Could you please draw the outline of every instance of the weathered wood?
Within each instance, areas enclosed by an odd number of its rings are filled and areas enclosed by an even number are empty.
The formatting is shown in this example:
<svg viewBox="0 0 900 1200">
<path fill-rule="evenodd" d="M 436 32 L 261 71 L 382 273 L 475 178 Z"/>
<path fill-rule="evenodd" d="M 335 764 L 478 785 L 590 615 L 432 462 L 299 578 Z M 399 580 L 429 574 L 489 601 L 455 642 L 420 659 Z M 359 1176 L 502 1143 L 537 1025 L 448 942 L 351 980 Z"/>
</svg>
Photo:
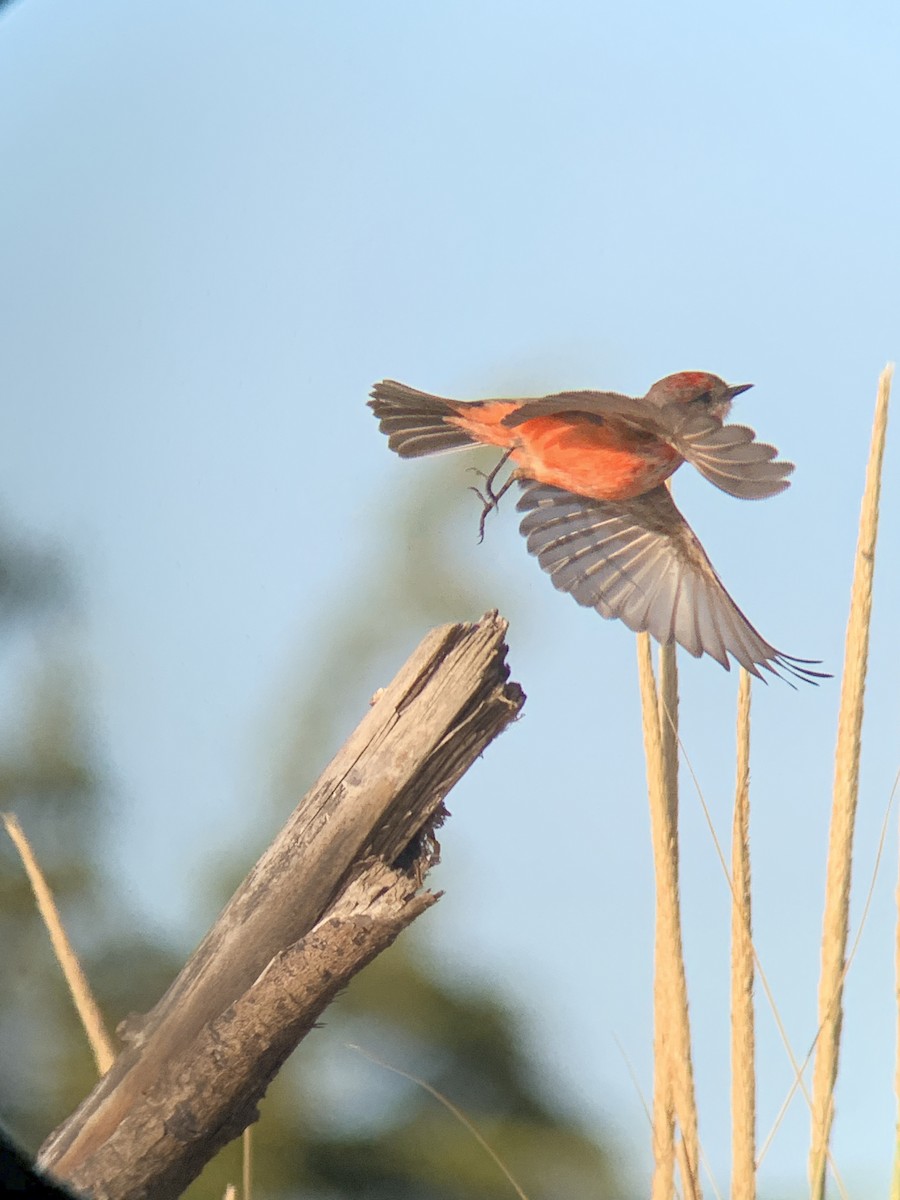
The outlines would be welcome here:
<svg viewBox="0 0 900 1200">
<path fill-rule="evenodd" d="M 507 624 L 494 612 L 473 624 L 444 626 L 429 633 L 295 810 L 162 999 L 143 1019 L 130 1019 L 122 1035 L 129 1044 L 90 1095 L 42 1147 L 39 1164 L 98 1198 L 176 1197 L 216 1151 L 255 1118 L 255 1105 L 281 1064 L 340 988 L 438 896 L 418 890 L 438 851 L 433 832 L 446 814 L 441 801 L 469 766 L 518 713 L 525 699 L 519 686 L 508 681 L 504 641 Z"/>
</svg>

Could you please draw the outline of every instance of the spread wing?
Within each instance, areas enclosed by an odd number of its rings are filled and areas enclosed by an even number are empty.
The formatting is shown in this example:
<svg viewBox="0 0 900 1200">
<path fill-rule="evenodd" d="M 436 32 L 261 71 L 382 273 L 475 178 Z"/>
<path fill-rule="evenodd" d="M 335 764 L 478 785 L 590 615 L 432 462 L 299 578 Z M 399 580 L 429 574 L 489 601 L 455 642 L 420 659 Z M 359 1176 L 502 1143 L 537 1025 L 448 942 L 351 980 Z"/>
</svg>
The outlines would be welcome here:
<svg viewBox="0 0 900 1200">
<path fill-rule="evenodd" d="M 579 496 L 524 478 L 518 509 L 526 513 L 520 527 L 529 548 L 558 589 L 569 592 L 579 604 L 596 609 L 605 618 L 621 618 L 632 630 L 650 632 L 661 644 L 675 640 L 696 658 L 706 653 L 730 670 L 729 655 L 759 679 L 760 667 L 778 676 L 782 671 L 811 683 L 821 676 L 802 661 L 780 653 L 760 636 L 729 595 L 696 537 L 674 503 L 664 484 L 640 497 L 626 502 L 601 501 Z"/>
<path fill-rule="evenodd" d="M 713 484 L 729 494 L 743 499 L 762 499 L 778 494 L 789 486 L 788 477 L 795 468 L 791 462 L 776 461 L 777 451 L 772 445 L 756 441 L 754 430 L 742 425 L 727 425 L 706 413 L 694 411 L 680 403 L 660 407 L 645 400 L 615 394 L 585 391 L 558 394 L 524 402 L 503 420 L 504 425 L 514 427 L 537 417 L 570 413 L 635 428 L 667 442 Z"/>
<path fill-rule="evenodd" d="M 724 424 L 703 413 L 691 413 L 678 405 L 669 405 L 660 410 L 660 417 L 668 431 L 664 436 L 705 478 L 730 495 L 746 499 L 762 499 L 778 494 L 790 486 L 788 476 L 794 471 L 794 464 L 776 459 L 777 450 L 769 444 L 757 442 L 755 432 L 747 426 Z"/>
</svg>

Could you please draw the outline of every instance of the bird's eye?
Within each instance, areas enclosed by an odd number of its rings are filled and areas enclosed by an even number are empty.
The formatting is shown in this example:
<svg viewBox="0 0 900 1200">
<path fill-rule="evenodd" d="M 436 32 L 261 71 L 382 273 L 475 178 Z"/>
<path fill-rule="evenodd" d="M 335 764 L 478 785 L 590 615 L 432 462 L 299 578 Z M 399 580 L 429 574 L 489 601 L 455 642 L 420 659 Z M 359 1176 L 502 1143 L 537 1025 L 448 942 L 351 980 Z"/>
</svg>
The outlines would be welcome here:
<svg viewBox="0 0 900 1200">
<path fill-rule="evenodd" d="M 693 398 L 694 403 L 707 405 L 713 403 L 713 397 L 711 391 L 706 391 Z"/>
</svg>

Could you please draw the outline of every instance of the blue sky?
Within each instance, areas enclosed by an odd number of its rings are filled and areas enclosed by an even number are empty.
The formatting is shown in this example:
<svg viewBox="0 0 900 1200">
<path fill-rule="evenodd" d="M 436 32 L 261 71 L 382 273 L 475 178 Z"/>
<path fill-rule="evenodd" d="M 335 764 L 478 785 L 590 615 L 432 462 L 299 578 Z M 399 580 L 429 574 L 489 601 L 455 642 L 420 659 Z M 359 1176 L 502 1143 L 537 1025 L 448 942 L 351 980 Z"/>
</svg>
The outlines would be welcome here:
<svg viewBox="0 0 900 1200">
<path fill-rule="evenodd" d="M 84 581 L 81 643 L 93 692 L 94 730 L 117 796 L 110 834 L 122 896 L 170 935 L 195 939 L 213 914 L 200 908 L 195 845 L 266 836 L 272 811 L 259 802 L 286 693 L 316 667 L 328 614 L 390 549 L 392 512 L 426 488 L 464 489 L 466 460 L 405 464 L 389 454 L 364 401 L 379 377 L 466 398 L 588 387 L 642 393 L 658 376 L 689 367 L 756 384 L 735 412 L 798 465 L 791 491 L 765 504 L 738 503 L 681 471 L 675 494 L 738 602 L 773 644 L 839 671 L 857 519 L 878 371 L 898 353 L 897 86 L 900 16 L 893 5 L 533 4 L 191 4 L 19 2 L 0 17 L 0 316 L 5 433 L 0 450 L 0 503 L 9 523 L 66 546 Z M 510 664 L 529 696 L 524 719 L 492 748 L 452 795 L 440 879 L 448 893 L 430 919 L 437 961 L 454 976 L 494 981 L 523 1003 L 546 1070 L 590 1120 L 608 1120 L 636 1160 L 648 1161 L 645 1121 L 615 1038 L 649 1090 L 652 886 L 632 635 L 559 596 L 526 553 L 510 505 L 477 547 L 475 500 L 448 534 L 453 555 L 482 586 L 484 603 L 511 615 Z M 838 684 L 795 693 L 780 685 L 754 689 L 753 828 L 757 943 L 797 1051 L 811 1042 Z M 834 1152 L 857 1189 L 886 1186 L 893 1147 L 893 896 L 897 840 L 893 831 L 861 950 L 851 973 Z M 727 1178 L 727 891 L 688 777 L 684 776 L 684 905 L 704 1145 L 720 1182 Z M 858 916 L 898 758 L 898 439 L 888 438 L 858 832 Z M 732 785 L 735 676 L 693 660 L 683 663 L 683 738 L 722 836 L 727 837 Z M 771 1195 L 804 1186 L 808 1117 L 796 1099 L 762 1172 Z M 791 1078 L 764 1004 L 760 1004 L 760 1129 L 766 1133 Z M 425 626 L 394 631 L 383 613 L 393 668 Z M 362 712 L 373 680 L 364 679 L 346 724 Z"/>
</svg>

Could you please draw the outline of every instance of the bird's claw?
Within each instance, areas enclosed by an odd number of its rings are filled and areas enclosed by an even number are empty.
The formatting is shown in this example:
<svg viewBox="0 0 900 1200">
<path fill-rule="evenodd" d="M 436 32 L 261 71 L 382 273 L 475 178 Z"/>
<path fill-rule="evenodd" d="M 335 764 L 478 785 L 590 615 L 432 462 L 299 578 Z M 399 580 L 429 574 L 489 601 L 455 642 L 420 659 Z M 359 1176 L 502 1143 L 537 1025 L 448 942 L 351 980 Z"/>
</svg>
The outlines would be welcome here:
<svg viewBox="0 0 900 1200">
<path fill-rule="evenodd" d="M 477 468 L 468 468 L 484 480 L 484 493 L 477 487 L 470 488 L 481 500 L 483 507 L 479 522 L 479 533 L 478 542 L 482 544 L 484 537 L 485 524 L 488 514 L 493 510 L 499 510 L 499 500 L 511 485 L 515 476 L 513 474 L 495 494 L 493 487 L 493 483 L 497 475 L 508 460 L 512 452 L 512 447 L 506 451 L 490 473 L 486 473 Z"/>
<path fill-rule="evenodd" d="M 477 495 L 483 506 L 479 521 L 479 528 L 478 543 L 481 544 L 484 539 L 485 522 L 489 513 L 494 509 L 498 508 L 498 497 L 493 494 L 489 487 L 487 490 L 488 494 L 487 496 L 478 488 L 473 486 L 468 489 L 472 491 Z"/>
</svg>

